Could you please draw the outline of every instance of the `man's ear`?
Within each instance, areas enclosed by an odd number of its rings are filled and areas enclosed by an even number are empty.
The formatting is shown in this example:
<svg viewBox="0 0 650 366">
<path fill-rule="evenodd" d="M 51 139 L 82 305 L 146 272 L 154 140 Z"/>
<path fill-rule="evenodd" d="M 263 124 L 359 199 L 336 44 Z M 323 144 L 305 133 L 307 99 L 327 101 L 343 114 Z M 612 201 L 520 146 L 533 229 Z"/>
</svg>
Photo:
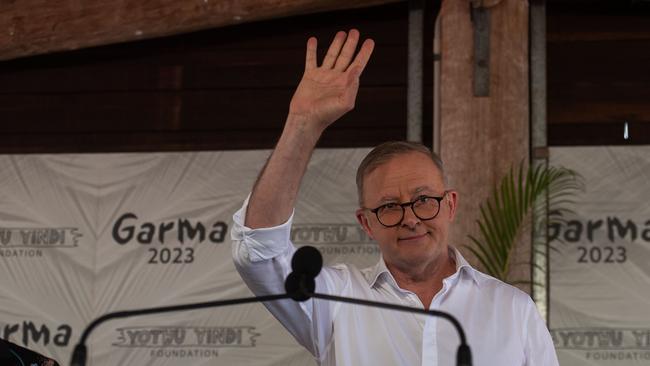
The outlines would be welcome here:
<svg viewBox="0 0 650 366">
<path fill-rule="evenodd" d="M 458 193 L 454 190 L 450 190 L 449 192 L 448 190 L 445 200 L 446 204 L 449 210 L 448 215 L 450 223 L 451 222 L 453 222 L 455 217 L 458 199 Z"/>
<path fill-rule="evenodd" d="M 356 212 L 356 216 L 357 220 L 362 227 L 364 231 L 370 238 L 374 240 L 370 226 L 364 209 L 359 208 Z"/>
</svg>

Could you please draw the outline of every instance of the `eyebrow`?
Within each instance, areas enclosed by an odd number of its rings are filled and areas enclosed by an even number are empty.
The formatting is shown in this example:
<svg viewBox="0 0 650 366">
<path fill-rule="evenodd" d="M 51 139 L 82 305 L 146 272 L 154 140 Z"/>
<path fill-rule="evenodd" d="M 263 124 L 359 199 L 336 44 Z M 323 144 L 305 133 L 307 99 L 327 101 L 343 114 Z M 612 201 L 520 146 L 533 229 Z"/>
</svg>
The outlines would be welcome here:
<svg viewBox="0 0 650 366">
<path fill-rule="evenodd" d="M 433 189 L 427 186 L 420 186 L 415 188 L 411 194 L 412 195 L 413 195 L 424 192 L 425 191 L 433 192 Z M 393 196 L 383 196 L 379 201 L 380 204 L 391 202 L 398 202 L 399 200 L 397 197 Z"/>
</svg>

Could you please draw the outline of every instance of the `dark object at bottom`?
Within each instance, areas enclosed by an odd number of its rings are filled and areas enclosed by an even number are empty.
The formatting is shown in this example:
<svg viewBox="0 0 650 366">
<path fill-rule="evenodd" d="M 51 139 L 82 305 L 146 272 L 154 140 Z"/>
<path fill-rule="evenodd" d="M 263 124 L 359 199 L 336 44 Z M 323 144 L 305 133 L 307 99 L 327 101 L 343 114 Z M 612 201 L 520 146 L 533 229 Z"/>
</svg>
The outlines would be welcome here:
<svg viewBox="0 0 650 366">
<path fill-rule="evenodd" d="M 5 366 L 31 366 L 35 365 L 40 366 L 60 366 L 57 362 L 40 354 L 2 339 L 0 339 L 0 365 Z"/>
</svg>

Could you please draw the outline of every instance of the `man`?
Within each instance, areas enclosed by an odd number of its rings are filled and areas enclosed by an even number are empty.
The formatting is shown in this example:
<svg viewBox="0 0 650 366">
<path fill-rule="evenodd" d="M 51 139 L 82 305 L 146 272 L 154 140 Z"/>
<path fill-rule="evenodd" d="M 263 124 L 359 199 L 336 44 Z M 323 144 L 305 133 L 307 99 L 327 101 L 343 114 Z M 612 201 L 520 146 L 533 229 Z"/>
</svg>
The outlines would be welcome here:
<svg viewBox="0 0 650 366">
<path fill-rule="evenodd" d="M 549 333 L 530 299 L 525 293 L 473 269 L 458 251 L 448 245 L 449 226 L 454 218 L 458 193 L 446 187 L 442 162 L 422 145 L 405 142 L 381 144 L 371 152 L 360 165 L 357 176 L 360 206 L 355 215 L 365 231 L 380 247 L 382 258 L 375 267 L 361 270 L 349 265 L 338 265 L 324 268 L 316 280 L 317 291 L 326 293 L 447 311 L 456 316 L 464 327 L 474 360 L 474 366 L 558 365 Z M 299 186 L 314 148 L 322 132 L 332 123 L 353 108 L 360 76 L 372 53 L 374 42 L 366 39 L 355 58 L 359 31 L 337 32 L 320 67 L 316 62 L 316 38 L 308 39 L 304 75 L 291 101 L 289 115 L 279 141 L 243 207 L 234 215 L 233 252 L 236 267 L 251 290 L 258 295 L 282 293 L 294 248 L 290 240 L 290 227 Z M 297 340 L 313 354 L 320 365 L 354 366 L 373 365 L 453 365 L 459 340 L 455 329 L 444 319 L 311 299 L 301 303 L 286 300 L 265 304 Z"/>
</svg>

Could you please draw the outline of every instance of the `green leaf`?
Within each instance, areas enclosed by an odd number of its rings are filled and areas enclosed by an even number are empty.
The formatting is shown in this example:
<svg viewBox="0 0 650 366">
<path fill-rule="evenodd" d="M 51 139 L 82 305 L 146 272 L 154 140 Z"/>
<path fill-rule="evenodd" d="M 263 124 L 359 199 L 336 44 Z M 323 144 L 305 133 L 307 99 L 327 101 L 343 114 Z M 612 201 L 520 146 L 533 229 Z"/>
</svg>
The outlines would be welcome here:
<svg viewBox="0 0 650 366">
<path fill-rule="evenodd" d="M 575 204 L 576 194 L 585 189 L 579 173 L 562 167 L 552 167 L 544 163 L 526 167 L 522 160 L 516 170 L 513 166 L 492 190 L 491 195 L 479 205 L 480 216 L 477 222 L 479 233 L 478 237 L 468 236 L 472 245 L 465 245 L 476 257 L 488 274 L 505 281 L 512 267 L 519 264 L 514 264 L 512 259 L 517 239 L 526 228 L 531 227 L 533 234 L 530 239 L 533 246 L 532 250 L 534 254 L 546 255 L 546 250 L 558 251 L 554 243 L 547 243 L 545 234 L 549 225 L 566 225 L 567 217 L 575 212 L 570 207 Z M 562 238 L 556 238 L 555 243 L 563 244 Z M 535 249 L 544 246 L 547 250 Z"/>
</svg>

